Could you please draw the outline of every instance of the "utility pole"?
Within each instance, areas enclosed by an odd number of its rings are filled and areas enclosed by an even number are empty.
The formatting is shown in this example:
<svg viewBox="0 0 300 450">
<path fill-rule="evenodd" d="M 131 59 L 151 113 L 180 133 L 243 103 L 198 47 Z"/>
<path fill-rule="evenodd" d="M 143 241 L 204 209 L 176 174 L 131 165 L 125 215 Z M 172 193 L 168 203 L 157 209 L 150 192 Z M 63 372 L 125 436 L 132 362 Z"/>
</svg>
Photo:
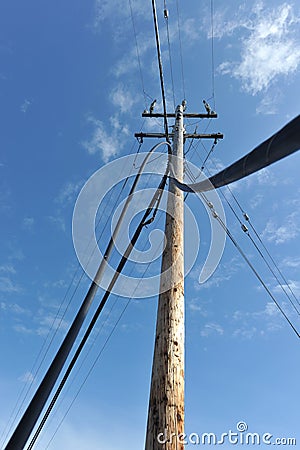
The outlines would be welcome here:
<svg viewBox="0 0 300 450">
<path fill-rule="evenodd" d="M 170 179 L 165 232 L 166 245 L 162 257 L 160 291 L 158 306 L 155 346 L 152 374 L 146 441 L 146 450 L 177 448 L 170 444 L 160 445 L 157 439 L 158 435 L 162 436 L 161 442 L 165 440 L 165 429 L 168 433 L 172 430 L 179 434 L 184 431 L 184 269 L 183 240 L 183 192 L 178 189 Z M 173 141 L 173 156 L 171 160 L 175 176 L 178 180 L 183 181 L 183 113 L 181 105 L 176 108 L 176 118 Z M 168 285 L 172 286 L 167 291 L 163 292 Z"/>
<path fill-rule="evenodd" d="M 184 401 L 185 327 L 184 318 L 185 314 L 184 293 L 184 207 L 183 192 L 178 189 L 170 178 L 165 229 L 165 248 L 162 256 L 160 288 L 157 317 L 155 344 L 151 383 L 147 428 L 145 450 L 184 450 Z M 213 118 L 217 117 L 216 113 L 206 114 L 188 114 L 183 111 L 183 105 L 178 105 L 174 114 L 168 114 L 167 117 L 175 117 L 175 125 L 172 133 L 168 135 L 173 139 L 173 148 L 171 160 L 174 176 L 178 181 L 183 181 L 183 151 L 185 138 L 207 138 L 220 139 L 224 137 L 221 133 L 205 135 L 189 135 L 185 133 L 183 121 L 184 117 Z M 141 139 L 145 137 L 168 137 L 159 133 L 138 133 L 134 135 Z M 142 117 L 164 117 L 164 115 L 144 112 Z"/>
</svg>

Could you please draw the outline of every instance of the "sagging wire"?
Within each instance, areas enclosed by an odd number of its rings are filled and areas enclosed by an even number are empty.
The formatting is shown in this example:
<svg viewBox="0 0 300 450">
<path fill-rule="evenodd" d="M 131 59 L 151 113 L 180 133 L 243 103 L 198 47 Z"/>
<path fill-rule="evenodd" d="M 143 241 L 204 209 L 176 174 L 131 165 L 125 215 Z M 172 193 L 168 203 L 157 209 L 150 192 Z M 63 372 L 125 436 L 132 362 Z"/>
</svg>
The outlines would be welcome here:
<svg viewBox="0 0 300 450">
<path fill-rule="evenodd" d="M 81 384 L 75 396 L 72 400 L 66 411 L 57 426 L 54 432 L 46 446 L 44 450 L 47 450 L 63 423 L 66 417 L 80 393 L 96 364 L 99 360 L 101 356 L 109 341 L 121 320 L 131 301 L 134 297 L 135 293 L 145 276 L 149 268 L 152 263 L 152 261 L 149 261 L 146 266 L 144 271 L 139 278 L 139 280 L 130 297 L 126 303 L 118 319 L 98 353 L 98 354 L 87 374 Z M 159 242 L 154 253 L 153 260 L 155 260 L 158 254 L 160 247 L 163 242 L 164 238 Z M 113 307 L 118 302 L 119 296 L 115 300 Z M 100 329 L 93 343 L 94 345 L 99 334 Z M 133 273 L 134 267 L 133 267 L 130 272 L 129 276 Z M 160 221 L 162 215 L 160 215 L 158 221 Z M 146 242 L 143 248 L 148 244 Z M 82 367 L 84 360 L 81 365 Z M 157 206 L 157 210 L 159 211 Z"/>
<path fill-rule="evenodd" d="M 299 339 L 300 338 L 300 334 L 281 306 L 258 272 L 232 234 L 227 226 L 214 209 L 213 204 L 208 200 L 207 196 L 203 193 L 199 193 L 201 197 L 205 203 L 210 209 L 212 213 L 213 218 L 217 220 L 233 244 L 237 249 L 245 261 L 268 294 L 276 306 L 288 323 Z M 194 177 L 191 171 L 188 175 L 191 181 L 194 182 Z"/>
<path fill-rule="evenodd" d="M 121 259 L 113 277 L 96 311 L 93 316 L 87 329 L 74 355 L 71 360 L 65 373 L 44 415 L 26 450 L 31 450 L 39 436 L 62 390 L 69 377 L 71 372 L 77 361 L 98 319 L 109 297 L 116 282 L 126 263 L 143 228 L 153 222 L 158 209 L 162 194 L 166 184 L 169 171 L 169 162 L 168 160 L 166 171 L 155 193 L 134 234 Z M 172 148 L 168 142 L 162 142 L 153 147 L 152 151 L 162 145 L 168 145 L 168 148 Z M 144 167 L 150 154 L 148 154 L 144 161 Z M 133 191 L 131 190 L 128 199 L 132 196 Z M 154 212 L 152 217 L 148 218 L 153 210 Z M 99 272 L 99 268 L 95 278 L 96 281 Z M 136 178 L 138 177 L 137 182 L 141 173 L 140 171 Z"/>
</svg>

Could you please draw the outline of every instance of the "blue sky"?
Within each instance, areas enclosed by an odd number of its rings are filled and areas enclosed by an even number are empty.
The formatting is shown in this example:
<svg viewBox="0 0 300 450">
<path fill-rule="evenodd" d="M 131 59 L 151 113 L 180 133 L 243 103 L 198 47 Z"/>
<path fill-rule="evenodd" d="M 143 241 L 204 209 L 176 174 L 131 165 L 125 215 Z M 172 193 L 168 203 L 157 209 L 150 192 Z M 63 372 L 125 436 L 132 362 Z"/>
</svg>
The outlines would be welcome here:
<svg viewBox="0 0 300 450">
<path fill-rule="evenodd" d="M 162 122 L 142 120 L 141 113 L 156 97 L 159 111 L 161 101 L 150 0 L 131 0 L 140 61 L 139 68 L 129 1 L 69 0 L 47 2 L 34 0 L 2 2 L 0 8 L 0 86 L 1 106 L 0 203 L 1 217 L 0 304 L 1 361 L 0 384 L 0 422 L 1 446 L 25 391 L 33 392 L 60 343 L 90 282 L 84 276 L 62 321 L 56 319 L 61 304 L 66 305 L 80 276 L 72 238 L 72 213 L 79 190 L 94 172 L 108 162 L 138 150 L 133 136 L 136 131 L 162 131 Z M 186 279 L 186 433 L 226 432 L 243 419 L 251 431 L 299 439 L 299 341 L 232 244 L 228 241 L 221 261 L 214 275 L 202 286 L 198 282 L 201 265 L 209 244 L 209 226 L 202 206 L 190 195 L 187 202 L 198 221 L 202 246 L 197 261 Z M 221 131 L 225 137 L 216 147 L 206 169 L 214 172 L 239 158 L 275 132 L 299 113 L 300 53 L 300 9 L 296 2 L 274 0 L 245 2 L 216 0 L 214 7 L 214 57 L 212 62 L 210 0 L 179 2 L 182 67 L 176 1 L 168 1 L 170 42 L 175 92 L 173 96 L 163 1 L 157 1 L 168 108 L 171 112 L 186 96 L 189 112 L 203 112 L 202 99 L 207 99 L 220 116 L 211 123 L 198 122 L 198 131 Z M 48 448 L 140 450 L 144 442 L 155 326 L 157 298 L 132 300 L 79 394 L 78 390 L 126 304 L 127 299 L 112 297 L 94 335 L 95 345 L 88 344 L 89 352 L 80 371 L 73 377 L 36 448 L 44 450 L 77 393 L 77 398 Z M 251 219 L 257 231 L 298 297 L 300 293 L 299 266 L 299 153 L 233 185 L 232 190 Z M 228 227 L 299 331 L 300 322 L 274 278 L 224 202 Z M 199 167 L 211 146 L 207 142 L 192 149 L 186 157 Z M 100 229 L 112 212 L 114 195 L 99 212 Z M 53 333 L 52 321 L 59 328 L 37 374 L 40 350 L 44 351 Z M 141 150 L 146 152 L 156 142 L 146 141 Z M 224 188 L 225 196 L 235 208 L 233 197 Z M 19 410 L 24 411 L 28 395 Z M 186 129 L 195 130 L 195 121 Z M 147 241 L 143 235 L 139 249 Z M 103 242 L 109 237 L 105 228 Z"/>
</svg>

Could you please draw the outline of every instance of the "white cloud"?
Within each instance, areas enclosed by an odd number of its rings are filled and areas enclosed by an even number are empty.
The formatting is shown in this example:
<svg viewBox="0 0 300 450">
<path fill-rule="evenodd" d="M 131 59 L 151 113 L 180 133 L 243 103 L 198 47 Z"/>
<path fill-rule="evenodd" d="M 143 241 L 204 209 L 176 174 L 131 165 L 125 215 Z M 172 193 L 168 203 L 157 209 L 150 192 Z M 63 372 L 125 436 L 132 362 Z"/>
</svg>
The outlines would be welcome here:
<svg viewBox="0 0 300 450">
<path fill-rule="evenodd" d="M 200 299 L 192 299 L 192 300 L 188 302 L 188 307 L 192 312 L 196 312 L 200 314 L 201 316 L 206 317 L 210 314 L 209 313 L 203 304 L 203 300 L 202 299 L 200 303 Z"/>
<path fill-rule="evenodd" d="M 273 9 L 263 9 L 263 2 L 257 2 L 252 10 L 252 17 L 243 19 L 239 17 L 236 21 L 225 22 L 221 32 L 221 26 L 216 28 L 216 35 L 221 38 L 225 35 L 232 34 L 237 30 L 243 30 L 246 35 L 242 40 L 241 60 L 237 62 L 223 62 L 219 67 L 220 72 L 224 74 L 230 74 L 231 76 L 240 80 L 245 91 L 254 95 L 262 91 L 266 91 L 270 86 L 282 76 L 286 76 L 295 72 L 299 66 L 300 62 L 300 41 L 296 39 L 295 31 L 297 31 L 296 25 L 300 19 L 294 15 L 293 7 L 285 3 Z M 221 21 L 217 20 L 217 24 Z M 268 105 L 270 109 L 270 101 Z"/>
<path fill-rule="evenodd" d="M 236 310 L 232 316 L 233 321 L 237 323 L 238 327 L 233 331 L 233 337 L 240 337 L 246 339 L 250 339 L 256 336 L 264 336 L 268 332 L 274 332 L 279 330 L 283 328 L 284 324 L 281 314 L 278 308 L 274 302 L 268 302 L 262 310 L 252 312 Z"/>
<path fill-rule="evenodd" d="M 93 125 L 93 129 L 92 136 L 90 140 L 86 141 L 82 144 L 87 151 L 91 154 L 95 154 L 99 152 L 104 162 L 108 162 L 110 158 L 117 155 L 124 146 L 125 144 L 124 140 L 124 136 L 128 136 L 128 129 L 126 124 L 120 124 L 119 116 L 112 116 L 110 119 L 111 128 L 109 132 L 107 131 L 106 127 L 103 122 L 97 119 L 90 115 L 87 120 Z"/>
<path fill-rule="evenodd" d="M 20 111 L 24 113 L 26 113 L 28 109 L 32 103 L 32 102 L 27 99 L 26 98 L 20 107 Z"/>
<path fill-rule="evenodd" d="M 278 112 L 278 108 L 277 105 L 281 96 L 279 92 L 277 91 L 275 92 L 269 92 L 265 94 L 263 98 L 260 102 L 256 109 L 256 114 L 272 115 L 276 114 Z"/>
<path fill-rule="evenodd" d="M 32 229 L 33 226 L 35 221 L 34 222 L 34 218 L 30 217 L 25 217 L 23 220 L 23 226 L 24 228 L 30 230 L 28 229 Z"/>
<path fill-rule="evenodd" d="M 199 275 L 201 271 L 199 266 L 192 270 L 189 275 L 190 278 L 195 280 L 194 287 L 196 290 L 209 289 L 216 287 L 218 288 L 224 283 L 232 279 L 233 276 L 240 271 L 243 266 L 243 264 L 238 257 L 233 257 L 230 261 L 220 264 L 214 274 L 204 283 L 199 284 Z"/>
<path fill-rule="evenodd" d="M 36 331 L 38 335 L 43 336 L 47 335 L 48 334 L 50 329 L 57 329 L 62 331 L 66 331 L 68 329 L 69 325 L 67 321 L 60 318 L 52 314 L 48 314 L 48 315 L 39 317 L 39 326 Z"/>
<path fill-rule="evenodd" d="M 59 229 L 64 232 L 66 232 L 66 226 L 65 222 L 63 218 L 59 216 L 48 216 L 48 219 Z"/>
<path fill-rule="evenodd" d="M 299 226 L 298 213 L 294 212 L 287 216 L 284 224 L 280 225 L 272 219 L 268 221 L 264 231 L 263 230 L 262 237 L 268 241 L 277 244 L 282 244 L 290 241 L 296 238 L 299 234 Z"/>
<path fill-rule="evenodd" d="M 283 293 L 283 288 L 285 292 L 289 292 L 291 289 L 295 296 L 299 298 L 300 294 L 300 282 L 294 280 L 290 280 L 289 282 L 288 280 L 288 286 L 287 284 L 281 285 L 283 286 L 278 285 L 274 288 L 274 292 L 277 293 Z"/>
<path fill-rule="evenodd" d="M 13 265 L 11 264 L 4 264 L 0 266 L 0 272 L 5 273 L 15 274 L 16 272 L 16 271 Z"/>
<path fill-rule="evenodd" d="M 115 106 L 119 109 L 121 113 L 126 113 L 131 110 L 133 106 L 136 101 L 128 89 L 128 87 L 126 87 L 122 84 L 118 84 L 112 91 L 110 94 L 110 98 L 114 106 Z"/>
<path fill-rule="evenodd" d="M 8 276 L 1 276 L 0 279 L 0 292 L 11 293 L 16 293 L 21 291 L 21 288 L 15 284 L 13 282 Z"/>
<path fill-rule="evenodd" d="M 83 182 L 79 181 L 81 182 L 68 182 L 64 185 L 56 199 L 55 199 L 57 203 L 64 205 L 67 203 L 73 203 L 79 192 L 79 191 L 83 184 Z"/>
<path fill-rule="evenodd" d="M 113 2 L 110 0 L 96 0 L 94 6 L 94 11 L 93 26 L 95 30 L 101 28 L 102 24 L 109 19 L 114 25 L 124 18 L 130 17 L 130 12 L 128 0 L 114 0 Z M 138 15 L 145 17 L 149 16 L 149 5 L 143 0 L 133 0 L 131 1 L 134 18 Z M 123 19 L 122 26 L 127 26 Z"/>
<path fill-rule="evenodd" d="M 282 266 L 285 267 L 289 267 L 295 269 L 300 267 L 300 257 L 286 257 L 282 262 Z"/>
<path fill-rule="evenodd" d="M 29 371 L 25 372 L 23 375 L 22 374 L 19 378 L 20 381 L 26 384 L 31 384 L 34 380 L 34 375 Z"/>
<path fill-rule="evenodd" d="M 200 333 L 202 335 L 200 336 L 207 337 L 213 334 L 222 335 L 224 334 L 224 330 L 221 325 L 212 322 L 204 325 L 204 328 L 203 328 Z"/>
<path fill-rule="evenodd" d="M 23 334 L 33 334 L 34 332 L 33 330 L 29 328 L 22 324 L 17 324 L 13 326 L 13 329 L 17 332 Z"/>
<path fill-rule="evenodd" d="M 12 303 L 2 302 L 0 304 L 0 309 L 3 311 L 9 311 L 19 315 L 20 314 L 28 314 L 28 311 L 27 311 L 16 303 Z"/>
</svg>

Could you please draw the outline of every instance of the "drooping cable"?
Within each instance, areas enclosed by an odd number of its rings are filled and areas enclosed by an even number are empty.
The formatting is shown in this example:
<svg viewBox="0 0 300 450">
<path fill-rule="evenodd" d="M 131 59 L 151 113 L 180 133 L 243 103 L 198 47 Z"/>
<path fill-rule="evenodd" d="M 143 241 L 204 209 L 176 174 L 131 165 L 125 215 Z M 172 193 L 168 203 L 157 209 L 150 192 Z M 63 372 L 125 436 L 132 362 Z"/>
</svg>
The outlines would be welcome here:
<svg viewBox="0 0 300 450">
<path fill-rule="evenodd" d="M 254 274 L 268 294 L 289 325 L 294 331 L 298 338 L 300 338 L 300 334 L 281 306 L 256 269 L 231 233 L 229 229 L 223 221 L 212 207 L 211 204 L 203 192 L 199 194 L 209 208 L 212 209 L 213 216 L 218 222 L 225 232 L 233 244 L 237 249 L 243 258 Z M 188 175 L 192 182 L 194 177 L 191 171 Z"/>
<path fill-rule="evenodd" d="M 149 261 L 146 266 L 142 274 L 140 275 L 139 280 L 136 286 L 121 312 L 119 317 L 98 353 L 92 365 L 87 374 L 84 378 L 77 391 L 75 396 L 72 400 L 66 411 L 56 427 L 50 439 L 45 448 L 47 450 L 64 421 L 72 407 L 74 403 L 78 397 L 83 387 L 95 366 L 102 354 L 118 325 L 135 294 L 140 284 L 144 278 L 149 268 L 153 261 Z M 153 260 L 155 260 L 157 256 L 159 250 L 164 238 L 159 242 L 156 249 L 154 253 Z M 119 296 L 115 299 L 114 305 L 118 302 Z M 99 334 L 100 330 L 99 330 L 95 339 L 93 346 Z M 158 220 L 157 218 L 158 222 L 162 216 L 161 214 Z M 144 248 L 146 247 L 147 243 L 145 243 Z M 84 360 L 81 365 L 81 367 L 84 363 Z M 133 267 L 130 273 L 132 273 Z"/>
<path fill-rule="evenodd" d="M 290 292 L 293 297 L 300 307 L 300 302 L 299 300 L 292 289 L 287 279 L 281 270 L 277 263 L 264 243 L 256 229 L 249 216 L 242 207 L 236 196 L 232 191 L 228 185 L 227 188 L 230 192 L 233 198 L 240 210 L 244 218 L 254 233 L 260 244 L 261 245 L 276 269 L 279 275 L 285 284 L 285 285 Z M 281 288 L 283 288 L 283 284 L 279 281 Z"/>
<path fill-rule="evenodd" d="M 239 252 L 250 268 L 270 297 L 273 301 L 277 307 L 278 309 L 286 320 L 297 336 L 300 339 L 300 335 L 298 331 L 286 314 L 273 294 L 255 268 L 249 259 L 243 251 L 240 246 L 237 242 L 233 237 L 229 230 L 221 219 L 218 217 L 217 219 L 220 224 L 228 236 Z"/>
<path fill-rule="evenodd" d="M 300 306 L 299 300 L 296 296 L 288 282 L 286 278 L 278 266 L 276 262 L 266 247 L 250 220 L 249 216 L 245 212 L 237 198 L 231 188 L 227 185 L 226 187 L 230 194 L 233 198 L 243 215 L 243 217 L 249 225 L 259 242 L 263 249 L 267 254 L 269 258 L 277 272 L 275 272 L 275 271 L 249 232 L 248 228 L 247 228 L 238 215 L 226 196 L 221 189 L 220 192 L 233 214 L 239 223 L 242 229 L 249 238 L 252 243 L 274 277 L 278 283 L 279 286 L 298 315 L 300 315 L 300 312 L 295 302 Z M 207 160 L 211 155 L 211 151 L 210 151 L 202 164 L 201 170 L 203 170 L 205 164 Z M 294 300 L 293 300 L 287 291 L 288 289 Z M 211 176 L 210 171 L 207 169 L 209 175 Z M 281 282 L 284 281 L 285 285 Z M 279 277 L 281 277 L 281 281 Z"/>
<path fill-rule="evenodd" d="M 300 149 L 300 114 L 281 129 L 250 152 L 240 159 L 207 180 L 189 186 L 174 179 L 176 186 L 182 190 L 188 192 L 203 192 L 224 186 L 246 177 L 292 154 Z"/>
<path fill-rule="evenodd" d="M 60 327 L 72 302 L 85 274 L 83 270 L 74 287 L 74 283 L 80 269 L 82 270 L 80 263 L 78 262 L 77 267 L 68 286 L 62 301 L 54 318 L 53 319 L 46 337 L 30 371 L 33 374 L 32 379 L 26 386 L 25 383 L 7 422 L 7 426 L 3 429 L 1 437 L 3 444 L 9 435 L 18 416 L 24 404 L 32 386 L 42 366 Z M 117 198 L 112 206 L 111 210 L 114 211 L 115 207 L 118 203 L 121 195 L 124 190 L 127 183 L 131 176 L 131 171 L 124 181 L 120 190 Z M 97 240 L 98 243 L 101 239 L 110 218 L 109 215 Z M 65 308 L 63 310 L 63 306 L 73 286 L 74 288 L 72 293 Z M 113 191 L 111 190 L 109 194 L 108 204 L 111 204 L 112 195 Z M 138 154 L 143 143 L 139 143 L 137 153 Z M 87 252 L 92 241 L 92 237 L 87 246 L 86 250 Z M 89 262 L 93 255 L 95 250 L 95 247 L 90 255 Z M 130 153 L 132 152 L 135 145 L 135 142 L 130 149 Z M 100 222 L 100 218 L 96 225 L 96 231 Z M 132 169 L 134 168 L 134 163 Z"/>
<path fill-rule="evenodd" d="M 134 188 L 130 192 L 130 194 L 126 201 L 111 238 L 93 281 L 77 314 L 66 336 L 43 379 L 8 443 L 5 450 L 15 450 L 15 448 L 23 448 L 26 443 L 45 404 L 63 367 L 85 319 L 98 289 L 99 284 L 103 275 L 108 259 L 114 246 L 114 241 L 120 229 L 121 223 L 131 200 L 133 191 L 141 175 L 143 168 L 153 151 L 162 145 L 168 144 L 168 151 L 170 155 L 171 144 L 162 142 L 155 145 L 146 156 L 142 165 L 141 169 L 137 175 L 133 184 Z"/>
<path fill-rule="evenodd" d="M 119 276 L 123 269 L 134 247 L 143 228 L 154 220 L 152 218 L 148 219 L 155 205 L 161 196 L 160 192 L 164 189 L 167 179 L 167 175 L 169 168 L 167 167 L 166 173 L 163 177 L 156 191 L 134 234 L 122 257 L 114 275 L 96 311 L 93 316 L 85 333 L 60 383 L 32 439 L 26 450 L 31 450 L 37 439 L 59 396 L 74 366 L 96 323 L 98 318 L 102 311 Z"/>
<path fill-rule="evenodd" d="M 96 364 L 101 356 L 113 334 L 115 331 L 130 303 L 131 299 L 128 299 L 118 319 L 107 337 L 91 367 L 86 375 L 84 379 L 71 402 L 60 421 L 57 426 L 54 432 L 46 446 L 45 449 L 46 450 L 48 449 L 54 438 L 62 425 L 74 403 L 78 397 L 85 384 L 92 372 Z M 34 448 L 29 446 L 27 449 Z"/>
</svg>

